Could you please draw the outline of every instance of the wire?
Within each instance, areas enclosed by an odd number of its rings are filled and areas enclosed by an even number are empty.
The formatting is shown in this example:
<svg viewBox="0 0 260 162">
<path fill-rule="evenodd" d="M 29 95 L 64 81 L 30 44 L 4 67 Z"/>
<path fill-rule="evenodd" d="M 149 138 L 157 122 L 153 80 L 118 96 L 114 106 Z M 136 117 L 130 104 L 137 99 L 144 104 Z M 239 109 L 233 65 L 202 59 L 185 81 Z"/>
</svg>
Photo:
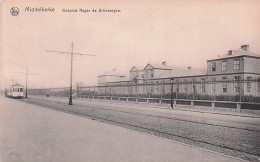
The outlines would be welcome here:
<svg viewBox="0 0 260 162">
<path fill-rule="evenodd" d="M 55 53 L 68 54 L 78 55 L 82 56 L 85 55 L 94 57 L 97 55 L 87 54 L 80 53 L 76 53 L 72 52 L 74 53 L 68 52 L 57 51 L 51 50 L 46 50 L 46 52 L 51 53 L 51 52 Z"/>
</svg>

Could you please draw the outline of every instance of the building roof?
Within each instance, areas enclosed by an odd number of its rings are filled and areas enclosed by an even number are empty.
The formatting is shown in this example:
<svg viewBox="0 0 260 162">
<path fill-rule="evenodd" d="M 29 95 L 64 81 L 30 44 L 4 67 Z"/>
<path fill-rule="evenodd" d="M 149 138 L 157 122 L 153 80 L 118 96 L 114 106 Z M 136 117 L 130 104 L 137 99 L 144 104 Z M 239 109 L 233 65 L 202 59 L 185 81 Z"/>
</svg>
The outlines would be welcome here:
<svg viewBox="0 0 260 162">
<path fill-rule="evenodd" d="M 101 75 L 100 75 L 97 77 L 104 76 L 117 76 L 124 77 L 126 76 L 119 73 L 114 70 L 112 71 L 106 71 L 105 74 Z"/>
<path fill-rule="evenodd" d="M 162 74 L 159 76 L 157 77 L 160 78 L 175 77 L 184 77 L 193 76 L 202 75 L 206 75 L 207 71 L 206 73 L 206 69 L 202 69 L 190 68 L 177 67 L 173 67 L 173 70 Z"/>
<path fill-rule="evenodd" d="M 160 69 L 171 70 L 174 68 L 171 66 L 160 64 L 152 64 L 148 63 L 143 70 L 145 70 L 148 65 L 152 66 L 154 69 Z"/>
<path fill-rule="evenodd" d="M 24 87 L 23 85 L 16 83 L 11 86 L 13 86 Z"/>
<path fill-rule="evenodd" d="M 138 71 L 142 71 L 144 69 L 140 66 L 133 66 L 129 72 L 131 72 L 135 67 Z"/>
<path fill-rule="evenodd" d="M 247 56 L 255 57 L 260 58 L 260 55 L 253 53 L 252 52 L 241 49 L 238 49 L 234 50 L 229 50 L 233 52 L 232 53 L 230 56 L 229 53 L 227 53 L 223 55 L 218 56 L 218 58 L 207 60 L 208 61 L 223 59 L 236 57 Z"/>
</svg>

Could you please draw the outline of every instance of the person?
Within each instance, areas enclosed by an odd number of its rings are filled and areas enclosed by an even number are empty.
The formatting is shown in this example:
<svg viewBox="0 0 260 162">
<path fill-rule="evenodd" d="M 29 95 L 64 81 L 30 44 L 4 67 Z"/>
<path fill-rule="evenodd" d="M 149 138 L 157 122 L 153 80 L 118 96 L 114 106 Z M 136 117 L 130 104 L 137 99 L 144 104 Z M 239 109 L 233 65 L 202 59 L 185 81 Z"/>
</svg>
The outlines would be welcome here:
<svg viewBox="0 0 260 162">
<path fill-rule="evenodd" d="M 49 92 L 47 92 L 47 97 L 49 97 Z"/>
</svg>

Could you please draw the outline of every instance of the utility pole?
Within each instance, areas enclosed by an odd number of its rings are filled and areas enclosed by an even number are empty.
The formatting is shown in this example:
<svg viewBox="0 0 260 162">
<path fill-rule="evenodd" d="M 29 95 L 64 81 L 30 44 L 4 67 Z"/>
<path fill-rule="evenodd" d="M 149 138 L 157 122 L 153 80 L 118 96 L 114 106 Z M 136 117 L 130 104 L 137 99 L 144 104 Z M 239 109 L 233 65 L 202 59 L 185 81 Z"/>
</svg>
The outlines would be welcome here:
<svg viewBox="0 0 260 162">
<path fill-rule="evenodd" d="M 171 80 L 171 108 L 173 108 L 173 80 L 175 79 L 171 78 L 170 82 Z M 176 92 L 177 94 L 177 89 Z"/>
<path fill-rule="evenodd" d="M 195 83 L 193 79 L 192 84 L 193 95 L 192 97 L 193 101 L 195 98 Z"/>
<path fill-rule="evenodd" d="M 69 105 L 70 105 L 74 104 L 72 102 L 72 75 L 73 73 L 72 72 L 73 68 L 72 70 L 73 66 L 73 41 L 71 47 L 72 48 L 71 51 L 71 66 L 70 79 L 70 92 L 69 101 Z"/>
<path fill-rule="evenodd" d="M 73 50 L 73 43 L 72 41 L 71 48 L 71 52 L 66 52 L 56 51 L 50 50 L 46 50 L 46 52 L 50 53 L 50 52 L 62 54 L 69 54 L 71 55 L 71 59 L 70 63 L 71 62 L 70 77 L 70 90 L 69 101 L 69 105 L 73 105 L 72 98 L 72 84 L 73 68 L 73 56 L 75 55 L 86 56 L 90 56 L 94 57 L 97 55 L 86 54 L 78 53 L 74 53 Z"/>
<path fill-rule="evenodd" d="M 28 80 L 28 74 L 40 74 L 38 73 L 29 73 L 28 70 L 28 66 L 26 69 L 26 72 L 15 72 L 17 73 L 21 73 L 26 74 L 26 83 L 25 94 L 25 98 L 27 98 L 27 94 Z"/>
</svg>

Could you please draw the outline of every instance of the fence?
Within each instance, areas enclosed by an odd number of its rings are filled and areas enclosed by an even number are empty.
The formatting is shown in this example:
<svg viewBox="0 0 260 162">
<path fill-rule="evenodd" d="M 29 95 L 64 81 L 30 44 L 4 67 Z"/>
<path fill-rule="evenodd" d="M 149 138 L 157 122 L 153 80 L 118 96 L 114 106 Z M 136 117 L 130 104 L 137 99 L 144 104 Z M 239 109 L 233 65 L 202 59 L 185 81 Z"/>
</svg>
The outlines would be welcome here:
<svg viewBox="0 0 260 162">
<path fill-rule="evenodd" d="M 51 96 L 69 97 L 70 92 L 70 88 L 68 87 L 64 87 L 62 88 L 54 88 L 38 89 L 28 89 L 28 94 L 31 95 L 45 95 L 49 94 Z M 73 90 L 74 95 L 76 92 L 76 90 Z"/>
<path fill-rule="evenodd" d="M 106 85 L 95 86 L 77 87 L 73 92 L 74 95 L 81 98 L 105 99 L 136 102 L 159 103 L 164 103 L 173 105 L 179 104 L 195 106 L 227 107 L 231 108 L 260 110 L 260 80 L 246 80 L 216 81 L 217 80 L 209 81 L 202 80 L 198 82 L 194 81 L 185 81 L 183 82 L 167 80 L 161 81 L 145 81 L 142 83 L 126 82 L 106 84 Z M 40 95 L 48 93 L 52 96 L 69 96 L 69 87 L 64 88 L 40 89 L 29 90 L 29 94 L 38 94 Z"/>
</svg>

